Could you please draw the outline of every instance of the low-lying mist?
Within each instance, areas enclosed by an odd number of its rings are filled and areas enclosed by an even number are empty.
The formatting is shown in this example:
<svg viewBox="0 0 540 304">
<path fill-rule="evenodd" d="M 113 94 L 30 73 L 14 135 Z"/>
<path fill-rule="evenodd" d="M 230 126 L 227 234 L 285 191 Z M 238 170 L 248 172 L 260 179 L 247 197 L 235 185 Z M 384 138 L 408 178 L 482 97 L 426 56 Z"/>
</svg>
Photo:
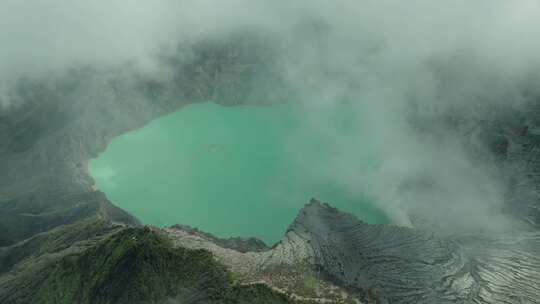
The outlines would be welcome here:
<svg viewBox="0 0 540 304">
<path fill-rule="evenodd" d="M 520 113 L 535 98 L 540 77 L 540 40 L 536 39 L 540 25 L 540 3 L 534 0 L 440 1 L 415 0 L 403 2 L 389 0 L 333 1 L 311 0 L 287 1 L 211 0 L 183 1 L 163 0 L 146 3 L 130 0 L 96 1 L 82 3 L 65 0 L 3 0 L 0 8 L 0 118 L 24 105 L 25 99 L 16 88 L 21 79 L 49 82 L 60 78 L 73 68 L 90 67 L 100 73 L 116 73 L 128 78 L 143 75 L 167 86 L 175 85 L 173 62 L 187 65 L 198 57 L 188 47 L 203 41 L 221 41 L 243 33 L 267 45 L 269 65 L 283 84 L 284 95 L 306 105 L 306 109 L 332 106 L 336 102 L 346 100 L 355 105 L 350 112 L 363 126 L 368 125 L 369 139 L 358 137 L 377 153 L 380 163 L 366 171 L 359 172 L 354 165 L 358 157 L 357 145 L 342 137 L 326 124 L 306 114 L 306 122 L 332 142 L 337 153 L 332 161 L 322 166 L 305 165 L 311 172 L 338 180 L 344 187 L 374 196 L 378 205 L 399 224 L 410 226 L 419 218 L 448 229 L 482 230 L 495 231 L 512 227 L 511 219 L 504 214 L 508 183 L 497 159 L 480 136 L 482 124 Z M 91 90 L 82 90 L 80 97 L 92 100 Z M 262 81 L 250 89 L 266 88 L 267 84 Z"/>
</svg>

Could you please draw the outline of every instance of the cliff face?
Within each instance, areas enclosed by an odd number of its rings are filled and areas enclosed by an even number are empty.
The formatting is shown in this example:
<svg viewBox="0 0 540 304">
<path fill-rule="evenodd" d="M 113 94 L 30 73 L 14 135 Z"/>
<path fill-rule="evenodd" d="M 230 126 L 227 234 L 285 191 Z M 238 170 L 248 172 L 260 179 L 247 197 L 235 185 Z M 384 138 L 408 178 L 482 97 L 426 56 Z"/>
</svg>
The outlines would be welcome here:
<svg viewBox="0 0 540 304">
<path fill-rule="evenodd" d="M 303 210 L 291 228 L 308 241 L 313 249 L 315 264 L 320 266 L 328 275 L 342 285 L 369 291 L 383 303 L 453 303 L 457 302 L 492 303 L 516 302 L 533 303 L 538 300 L 540 272 L 540 259 L 535 257 L 540 249 L 540 232 L 531 232 L 520 236 L 514 235 L 506 235 L 495 238 L 478 236 L 473 239 L 457 239 L 438 236 L 424 231 L 379 225 L 365 225 L 351 216 L 324 205 L 310 204 Z"/>
<path fill-rule="evenodd" d="M 307 297 L 311 294 L 314 297 L 329 299 L 352 297 L 386 303 L 536 303 L 540 288 L 540 260 L 537 256 L 540 251 L 540 233 L 536 231 L 493 237 L 446 238 L 421 230 L 383 225 L 370 225 L 363 223 L 351 215 L 314 200 L 298 213 L 299 214 L 280 243 L 268 251 L 244 253 L 218 245 L 203 235 L 198 236 L 176 227 L 165 230 L 176 246 L 209 250 L 245 282 L 265 281 L 268 285 Z M 299 281 L 304 281 L 315 278 L 313 290 L 299 289 Z"/>
<path fill-rule="evenodd" d="M 192 54 L 188 62 L 175 57 L 163 59 L 174 77 L 163 79 L 143 76 L 127 68 L 106 71 L 91 69 L 74 70 L 62 76 L 21 82 L 17 90 L 24 103 L 0 115 L 0 291 L 0 303 L 122 303 L 145 302 L 160 303 L 175 299 L 185 303 L 268 303 L 357 301 L 388 303 L 540 303 L 540 237 L 537 225 L 540 221 L 538 190 L 540 183 L 538 120 L 540 113 L 533 103 L 525 113 L 516 113 L 512 119 L 477 122 L 476 134 L 487 141 L 509 181 L 508 212 L 528 223 L 522 229 L 497 235 L 440 235 L 422 230 L 362 223 L 352 216 L 315 201 L 302 210 L 280 243 L 270 249 L 257 240 L 222 240 L 182 225 L 163 230 L 142 228 L 136 219 L 111 204 L 104 195 L 93 188 L 93 181 L 87 171 L 87 162 L 104 150 L 111 139 L 192 102 L 212 100 L 226 104 L 278 101 L 291 94 L 275 72 L 278 67 L 269 48 L 256 39 L 233 37 L 229 40 L 197 44 L 182 52 Z M 289 291 L 293 297 L 282 296 Z"/>
</svg>

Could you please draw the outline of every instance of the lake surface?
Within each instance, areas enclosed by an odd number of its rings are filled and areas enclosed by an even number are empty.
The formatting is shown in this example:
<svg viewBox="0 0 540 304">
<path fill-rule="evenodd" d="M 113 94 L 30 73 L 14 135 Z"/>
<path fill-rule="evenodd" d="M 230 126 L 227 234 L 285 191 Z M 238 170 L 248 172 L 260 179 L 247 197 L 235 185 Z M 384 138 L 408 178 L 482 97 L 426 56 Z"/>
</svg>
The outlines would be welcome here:
<svg viewBox="0 0 540 304">
<path fill-rule="evenodd" d="M 178 223 L 193 226 L 221 237 L 238 236 L 256 236 L 270 245 L 279 240 L 304 204 L 313 197 L 349 212 L 369 223 L 388 223 L 388 217 L 375 207 L 361 189 L 363 185 L 355 185 L 356 179 L 376 163 L 375 152 L 369 150 L 369 138 L 358 115 L 353 115 L 349 104 L 329 108 L 321 107 L 308 109 L 298 104 L 286 104 L 264 107 L 247 106 L 227 107 L 208 102 L 188 106 L 167 116 L 157 119 L 140 129 L 115 138 L 104 153 L 90 162 L 90 173 L 95 178 L 98 189 L 105 192 L 113 203 L 137 216 L 143 223 L 164 226 Z"/>
</svg>

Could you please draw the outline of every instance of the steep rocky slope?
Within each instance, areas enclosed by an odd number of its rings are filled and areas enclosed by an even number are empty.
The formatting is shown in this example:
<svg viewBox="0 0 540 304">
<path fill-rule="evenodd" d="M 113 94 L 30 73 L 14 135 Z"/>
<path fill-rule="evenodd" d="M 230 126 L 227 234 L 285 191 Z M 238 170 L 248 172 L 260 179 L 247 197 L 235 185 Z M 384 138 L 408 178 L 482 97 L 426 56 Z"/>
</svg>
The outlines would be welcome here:
<svg viewBox="0 0 540 304">
<path fill-rule="evenodd" d="M 535 303 L 540 292 L 540 233 L 536 231 L 515 235 L 493 236 L 477 236 L 465 238 L 450 238 L 419 230 L 382 225 L 370 225 L 363 223 L 350 214 L 344 213 L 328 205 L 312 200 L 299 214 L 280 243 L 266 251 L 245 253 L 218 245 L 207 237 L 174 227 L 165 230 L 176 246 L 209 250 L 243 280 L 247 282 L 263 281 L 272 286 L 308 297 L 310 291 L 298 288 L 298 283 L 314 278 L 316 283 L 310 294 L 329 299 L 354 297 L 365 300 L 374 299 L 380 303 Z"/>
</svg>

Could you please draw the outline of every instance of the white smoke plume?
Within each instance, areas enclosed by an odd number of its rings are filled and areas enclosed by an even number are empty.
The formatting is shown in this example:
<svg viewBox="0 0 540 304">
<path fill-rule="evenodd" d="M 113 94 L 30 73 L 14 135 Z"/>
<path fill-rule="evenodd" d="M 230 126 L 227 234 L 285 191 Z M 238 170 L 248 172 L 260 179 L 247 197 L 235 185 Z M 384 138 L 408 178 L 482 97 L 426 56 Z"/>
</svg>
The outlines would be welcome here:
<svg viewBox="0 0 540 304">
<path fill-rule="evenodd" d="M 447 117 L 482 119 L 495 108 L 519 109 L 525 100 L 522 90 L 540 79 L 540 2 L 534 0 L 412 1 L 377 0 L 337 1 L 309 0 L 286 1 L 210 0 L 160 0 L 149 2 L 130 0 L 89 1 L 47 0 L 3 0 L 0 8 L 0 111 L 18 102 L 9 92 L 10 85 L 22 77 L 45 77 L 78 66 L 112 67 L 130 63 L 143 73 L 160 75 L 165 68 L 158 61 L 160 54 L 170 52 L 185 41 L 215 37 L 242 30 L 271 35 L 281 45 L 280 62 L 283 77 L 308 107 L 329 107 L 344 99 L 354 102 L 359 128 L 368 129 L 369 136 L 357 139 L 378 155 L 378 165 L 365 172 L 354 166 L 358 153 L 333 130 L 310 120 L 315 130 L 332 138 L 337 157 L 332 163 L 316 168 L 317 174 L 340 180 L 345 186 L 373 195 L 380 206 L 398 223 L 410 225 L 412 213 L 444 225 L 453 225 L 475 229 L 490 228 L 503 206 L 505 185 L 491 159 L 474 157 L 457 132 L 443 130 L 437 120 Z M 349 170 L 348 179 L 341 178 L 343 170 Z"/>
</svg>

